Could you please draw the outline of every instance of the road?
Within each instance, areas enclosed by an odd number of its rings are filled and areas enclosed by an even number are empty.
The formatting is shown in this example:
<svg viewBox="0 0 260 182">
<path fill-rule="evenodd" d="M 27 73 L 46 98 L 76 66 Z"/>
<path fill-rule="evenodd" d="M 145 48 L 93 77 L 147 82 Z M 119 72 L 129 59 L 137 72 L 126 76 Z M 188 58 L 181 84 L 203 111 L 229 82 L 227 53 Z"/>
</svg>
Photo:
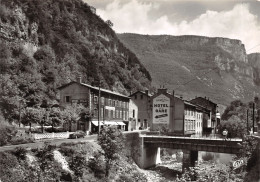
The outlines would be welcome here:
<svg viewBox="0 0 260 182">
<path fill-rule="evenodd" d="M 48 142 L 49 144 L 58 146 L 62 144 L 63 143 L 76 143 L 88 141 L 96 141 L 97 139 L 97 135 L 89 135 L 84 138 L 72 139 L 61 139 L 43 140 L 35 141 L 35 143 L 29 143 L 16 145 L 12 145 L 4 146 L 0 147 L 0 152 L 2 152 L 12 150 L 18 147 L 26 148 L 27 149 L 40 148 L 44 146 L 45 142 Z"/>
</svg>

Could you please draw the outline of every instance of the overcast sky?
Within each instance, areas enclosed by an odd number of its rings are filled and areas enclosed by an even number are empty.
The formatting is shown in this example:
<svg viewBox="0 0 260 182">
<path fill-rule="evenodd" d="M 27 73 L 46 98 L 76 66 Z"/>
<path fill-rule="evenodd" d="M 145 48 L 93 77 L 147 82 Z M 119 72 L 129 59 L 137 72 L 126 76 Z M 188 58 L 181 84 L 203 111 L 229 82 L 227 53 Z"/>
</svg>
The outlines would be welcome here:
<svg viewBox="0 0 260 182">
<path fill-rule="evenodd" d="M 260 0 L 250 0 L 246 1 L 238 0 L 232 0 L 228 1 L 224 0 L 191 0 L 187 1 L 183 0 L 83 0 L 97 9 L 97 14 L 101 16 L 104 20 L 111 20 L 114 24 L 113 29 L 118 33 L 131 33 L 148 34 L 152 35 L 157 34 L 182 35 L 198 35 L 214 37 L 224 37 L 241 40 L 245 45 L 247 53 L 260 52 Z"/>
</svg>

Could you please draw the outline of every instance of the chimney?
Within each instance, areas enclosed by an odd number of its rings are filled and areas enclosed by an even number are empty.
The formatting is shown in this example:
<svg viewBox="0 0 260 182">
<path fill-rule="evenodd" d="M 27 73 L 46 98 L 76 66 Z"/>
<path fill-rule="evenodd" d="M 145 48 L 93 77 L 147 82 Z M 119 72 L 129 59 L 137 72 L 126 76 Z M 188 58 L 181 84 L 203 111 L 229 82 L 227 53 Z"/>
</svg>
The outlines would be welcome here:
<svg viewBox="0 0 260 182">
<path fill-rule="evenodd" d="M 160 88 L 159 90 L 158 88 L 158 93 L 167 93 L 167 89 L 165 88 Z"/>
<path fill-rule="evenodd" d="M 82 83 L 82 77 L 81 76 L 77 76 L 76 80 L 78 83 Z"/>
<path fill-rule="evenodd" d="M 147 96 L 149 91 L 147 89 L 146 91 L 145 89 L 145 93 Z"/>
<path fill-rule="evenodd" d="M 172 93 L 173 97 L 175 95 L 175 91 L 173 89 Z"/>
</svg>

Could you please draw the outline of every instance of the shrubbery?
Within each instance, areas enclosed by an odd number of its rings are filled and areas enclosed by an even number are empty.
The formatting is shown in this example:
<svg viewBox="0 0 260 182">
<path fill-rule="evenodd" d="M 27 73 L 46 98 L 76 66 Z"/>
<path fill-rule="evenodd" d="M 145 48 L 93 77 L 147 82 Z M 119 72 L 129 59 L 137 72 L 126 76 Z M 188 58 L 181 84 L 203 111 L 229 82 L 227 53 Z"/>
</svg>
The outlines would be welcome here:
<svg viewBox="0 0 260 182">
<path fill-rule="evenodd" d="M 2 146 L 8 144 L 12 138 L 12 133 L 13 135 L 15 131 L 15 127 L 12 126 L 0 121 L 0 146 Z"/>
<path fill-rule="evenodd" d="M 18 145 L 16 144 L 30 143 L 34 141 L 32 137 L 31 138 L 29 134 L 26 134 L 26 136 L 16 136 L 19 130 L 19 129 L 14 126 L 11 125 L 5 122 L 1 122 L 0 120 L 0 146 L 7 145 L 7 144 Z"/>
</svg>

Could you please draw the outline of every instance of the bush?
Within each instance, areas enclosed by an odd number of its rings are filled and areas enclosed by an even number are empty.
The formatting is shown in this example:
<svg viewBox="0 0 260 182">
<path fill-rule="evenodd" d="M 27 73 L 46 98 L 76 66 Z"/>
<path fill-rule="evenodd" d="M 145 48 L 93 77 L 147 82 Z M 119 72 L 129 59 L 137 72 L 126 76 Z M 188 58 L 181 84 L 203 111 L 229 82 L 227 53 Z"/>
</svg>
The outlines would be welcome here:
<svg viewBox="0 0 260 182">
<path fill-rule="evenodd" d="M 23 169 L 19 164 L 18 160 L 17 159 L 14 155 L 11 154 L 6 152 L 2 152 L 1 154 L 0 152 L 0 177 L 1 181 L 7 182 L 22 181 L 23 181 Z"/>
<path fill-rule="evenodd" d="M 76 151 L 72 148 L 69 147 L 62 144 L 60 147 L 59 151 L 64 155 L 70 157 L 74 155 Z"/>
<path fill-rule="evenodd" d="M 108 126 L 110 127 L 105 127 L 102 129 L 98 138 L 98 142 L 104 152 L 103 153 L 106 164 L 106 172 L 105 176 L 108 177 L 109 175 L 110 168 L 112 167 L 112 162 L 119 158 L 119 155 L 122 154 L 124 145 L 124 141 L 125 139 L 122 133 L 122 131 L 113 126 Z"/>
<path fill-rule="evenodd" d="M 54 127 L 53 130 L 51 126 L 50 128 L 46 128 L 45 131 L 48 132 L 65 132 L 66 130 L 62 127 Z"/>
<path fill-rule="evenodd" d="M 0 123 L 0 146 L 2 146 L 8 144 L 12 138 L 12 137 L 17 130 L 16 130 L 14 126 L 8 125 L 7 123 L 1 122 Z"/>
<path fill-rule="evenodd" d="M 87 164 L 90 169 L 94 172 L 94 176 L 98 178 L 101 178 L 105 176 L 105 167 L 104 156 L 103 158 L 102 153 L 98 151 L 99 152 L 95 152 L 93 157 L 89 159 L 88 164 Z"/>
<path fill-rule="evenodd" d="M 135 182 L 132 178 L 132 177 L 127 174 L 122 174 L 124 175 L 120 175 L 118 179 L 117 178 L 116 182 Z"/>
<path fill-rule="evenodd" d="M 74 172 L 74 176 L 75 175 L 77 179 L 80 179 L 83 175 L 87 165 L 86 160 L 84 155 L 80 154 L 77 154 L 73 156 L 71 161 L 69 161 L 69 165 L 70 169 Z"/>
<path fill-rule="evenodd" d="M 27 151 L 26 149 L 21 147 L 17 147 L 17 149 L 16 147 L 14 151 L 12 151 L 12 154 L 16 156 L 18 160 L 25 160 L 26 159 L 26 155 Z"/>
<path fill-rule="evenodd" d="M 35 141 L 31 138 L 26 138 L 28 139 L 24 138 L 14 138 L 16 139 L 11 139 L 10 142 L 10 144 L 15 145 L 23 144 L 28 143 L 32 143 Z"/>
</svg>

